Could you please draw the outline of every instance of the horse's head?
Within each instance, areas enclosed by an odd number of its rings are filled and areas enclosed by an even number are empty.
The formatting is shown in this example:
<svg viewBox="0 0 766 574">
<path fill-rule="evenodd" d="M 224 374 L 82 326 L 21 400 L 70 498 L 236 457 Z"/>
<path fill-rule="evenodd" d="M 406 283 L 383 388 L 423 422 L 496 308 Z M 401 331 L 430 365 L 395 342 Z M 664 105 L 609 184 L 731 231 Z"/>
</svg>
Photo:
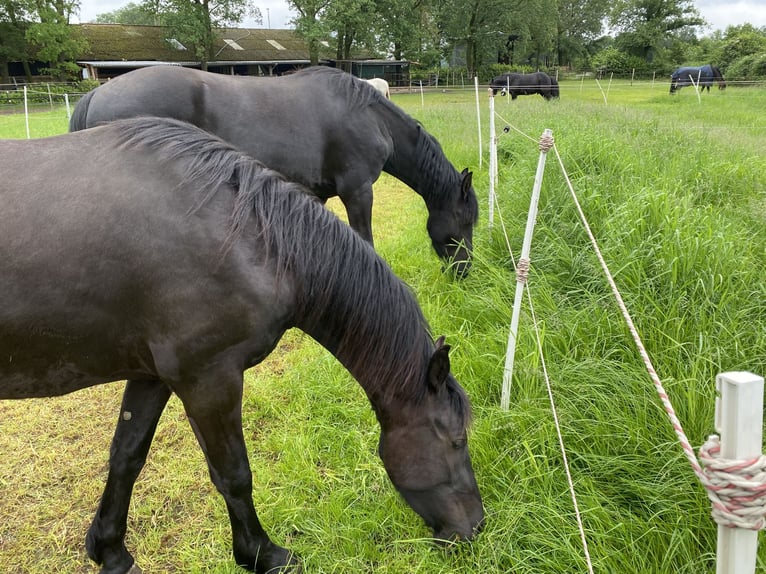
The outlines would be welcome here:
<svg viewBox="0 0 766 574">
<path fill-rule="evenodd" d="M 472 172 L 464 169 L 455 185 L 442 205 L 430 208 L 427 224 L 427 229 L 432 241 L 433 248 L 440 257 L 445 260 L 456 276 L 463 278 L 468 272 L 471 265 L 470 260 L 472 249 L 472 232 L 478 218 L 478 204 L 475 192 L 472 186 Z"/>
<path fill-rule="evenodd" d="M 675 73 L 671 75 L 670 90 L 669 94 L 672 94 L 676 92 L 679 88 L 679 76 Z"/>
<path fill-rule="evenodd" d="M 490 83 L 490 88 L 492 89 L 493 95 L 497 95 L 499 91 L 501 96 L 505 96 L 507 94 L 508 80 L 508 74 L 493 77 Z"/>
<path fill-rule="evenodd" d="M 405 500 L 424 520 L 433 531 L 434 538 L 443 541 L 472 539 L 484 522 L 483 504 L 474 475 L 468 450 L 466 428 L 471 414 L 467 399 L 451 374 L 448 353 L 449 348 L 440 337 L 429 363 L 426 397 L 398 408 L 389 408 L 381 422 L 382 430 L 379 445 L 379 454 L 393 484 Z"/>
</svg>

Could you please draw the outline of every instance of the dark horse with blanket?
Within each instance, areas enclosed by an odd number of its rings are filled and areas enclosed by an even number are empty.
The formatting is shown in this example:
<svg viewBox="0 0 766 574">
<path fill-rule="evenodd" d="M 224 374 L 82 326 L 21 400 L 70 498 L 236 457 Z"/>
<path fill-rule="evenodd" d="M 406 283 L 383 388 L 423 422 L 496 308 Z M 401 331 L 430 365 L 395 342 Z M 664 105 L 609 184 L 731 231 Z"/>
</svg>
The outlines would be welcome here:
<svg viewBox="0 0 766 574">
<path fill-rule="evenodd" d="M 706 65 L 698 67 L 683 67 L 676 70 L 671 74 L 671 78 L 670 93 L 672 94 L 683 87 L 695 85 L 700 89 L 707 88 L 708 94 L 714 82 L 717 82 L 719 90 L 726 89 L 726 82 L 719 68 L 712 65 Z"/>
<path fill-rule="evenodd" d="M 181 400 L 209 465 L 211 478 L 225 499 L 231 523 L 236 564 L 259 573 L 293 572 L 298 570 L 296 557 L 271 541 L 258 520 L 251 494 L 252 478 L 242 430 L 243 371 L 266 358 L 289 327 L 301 328 L 329 350 L 362 385 L 381 425 L 379 454 L 394 486 L 441 540 L 470 539 L 483 522 L 483 508 L 467 449 L 468 399 L 450 371 L 448 348 L 441 338 L 434 343 L 415 297 L 359 235 L 296 186 L 211 134 L 177 120 L 148 117 L 121 121 L 78 133 L 39 140 L 0 141 L 0 226 L 4 235 L 0 247 L 0 350 L 0 400 L 55 396 L 111 381 L 128 379 L 110 453 L 109 471 L 103 496 L 86 538 L 87 552 L 105 574 L 140 572 L 124 543 L 131 492 L 144 463 L 161 413 L 174 392 Z"/>
<path fill-rule="evenodd" d="M 557 80 L 542 72 L 530 73 L 532 74 L 508 73 L 494 77 L 491 82 L 490 86 L 494 94 L 500 93 L 503 96 L 508 93 L 514 101 L 520 95 L 527 95 L 540 94 L 545 100 L 550 100 L 554 98 L 559 98 L 559 85 Z"/>
<path fill-rule="evenodd" d="M 453 263 L 460 276 L 468 270 L 473 228 L 477 220 L 478 206 L 469 171 L 459 173 L 446 158 L 438 142 L 421 125 L 384 97 L 370 84 L 342 71 L 325 67 L 311 68 L 291 75 L 275 78 L 229 76 L 173 66 L 154 66 L 124 74 L 90 92 L 78 102 L 70 122 L 70 132 L 118 119 L 146 115 L 175 118 L 189 122 L 219 136 L 288 178 L 304 185 L 322 201 L 337 195 L 347 210 L 349 223 L 363 238 L 372 243 L 373 184 L 383 170 L 404 182 L 422 196 L 428 209 L 427 228 L 437 255 Z"/>
</svg>

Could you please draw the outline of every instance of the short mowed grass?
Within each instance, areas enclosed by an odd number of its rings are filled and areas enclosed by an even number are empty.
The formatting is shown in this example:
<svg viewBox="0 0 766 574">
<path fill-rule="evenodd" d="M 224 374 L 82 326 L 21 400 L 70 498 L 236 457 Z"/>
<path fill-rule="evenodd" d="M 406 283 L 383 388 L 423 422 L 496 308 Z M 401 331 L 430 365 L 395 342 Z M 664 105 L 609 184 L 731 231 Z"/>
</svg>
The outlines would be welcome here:
<svg viewBox="0 0 766 574">
<path fill-rule="evenodd" d="M 394 99 L 438 138 L 456 168 L 472 167 L 482 212 L 475 234 L 475 263 L 469 278 L 456 282 L 443 273 L 426 236 L 424 202 L 404 185 L 385 175 L 377 182 L 373 221 L 377 250 L 416 293 L 435 335 L 445 334 L 452 347 L 452 368 L 475 404 L 470 446 L 487 513 L 486 528 L 473 543 L 446 548 L 434 545 L 421 521 L 397 496 L 376 456 L 377 424 L 361 389 L 336 360 L 304 334 L 291 330 L 268 359 L 246 374 L 244 425 L 254 479 L 254 499 L 262 521 L 274 539 L 301 554 L 306 573 L 557 573 L 588 572 L 562 462 L 528 302 L 523 304 L 509 412 L 498 408 L 515 282 L 505 237 L 518 258 L 539 151 L 535 140 L 550 127 L 569 178 L 662 381 L 695 449 L 713 432 L 715 374 L 736 369 L 766 374 L 766 119 L 766 89 L 746 88 L 703 94 L 701 104 L 690 87 L 671 98 L 664 83 L 562 82 L 560 101 L 546 102 L 537 96 L 495 100 L 499 164 L 498 207 L 491 231 L 487 219 L 487 96 L 480 96 L 485 152 L 479 169 L 475 95 L 468 89 L 394 94 Z M 613 299 L 569 194 L 554 151 L 548 157 L 531 257 L 529 291 L 595 573 L 714 573 L 716 530 L 705 493 L 687 463 Z M 83 540 L 104 484 L 110 438 L 118 412 L 122 382 L 55 399 L 0 402 L 0 572 L 97 572 L 84 553 Z M 148 462 L 134 491 L 126 544 L 145 572 L 235 573 L 226 508 L 208 478 L 204 460 L 177 400 L 164 413 Z M 33 138 L 66 131 L 64 111 L 57 110 L 33 117 Z M 0 114 L 0 137 L 26 137 L 22 116 Z M 766 549 L 759 550 L 758 570 L 766 569 Z"/>
</svg>

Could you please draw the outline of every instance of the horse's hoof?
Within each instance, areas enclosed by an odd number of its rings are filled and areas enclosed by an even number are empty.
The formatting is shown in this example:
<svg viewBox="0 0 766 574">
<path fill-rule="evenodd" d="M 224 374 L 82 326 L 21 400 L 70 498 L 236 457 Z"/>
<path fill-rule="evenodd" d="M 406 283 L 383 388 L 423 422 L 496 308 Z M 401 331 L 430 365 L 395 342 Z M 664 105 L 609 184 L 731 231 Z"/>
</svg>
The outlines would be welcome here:
<svg viewBox="0 0 766 574">
<path fill-rule="evenodd" d="M 296 554 L 290 552 L 287 558 L 287 563 L 283 565 L 272 568 L 266 571 L 265 574 L 300 574 L 303 572 L 302 565 Z"/>
<path fill-rule="evenodd" d="M 142 574 L 142 570 L 134 563 L 133 564 L 126 574 Z"/>
</svg>

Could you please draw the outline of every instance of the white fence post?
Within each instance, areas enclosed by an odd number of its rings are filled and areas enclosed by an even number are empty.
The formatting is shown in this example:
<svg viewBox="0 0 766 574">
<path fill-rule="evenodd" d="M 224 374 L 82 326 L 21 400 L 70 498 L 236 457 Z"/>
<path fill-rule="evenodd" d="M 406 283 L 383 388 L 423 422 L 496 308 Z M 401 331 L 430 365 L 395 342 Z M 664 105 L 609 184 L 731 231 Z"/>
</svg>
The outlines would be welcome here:
<svg viewBox="0 0 766 574">
<path fill-rule="evenodd" d="M 720 374 L 716 377 L 716 389 L 720 395 L 716 400 L 716 414 L 715 427 L 720 436 L 720 455 L 722 459 L 741 460 L 756 458 L 762 454 L 763 393 L 764 381 L 762 377 L 746 372 L 728 372 Z M 754 574 L 756 565 L 758 531 L 718 525 L 717 574 Z"/>
<path fill-rule="evenodd" d="M 474 84 L 476 99 L 477 120 L 478 132 L 479 165 L 479 169 L 483 168 L 482 167 L 483 152 L 482 147 L 482 133 L 480 115 L 480 103 L 478 85 L 478 77 L 477 74 L 474 78 Z"/>
<path fill-rule="evenodd" d="M 547 152 L 553 145 L 552 130 L 545 129 L 540 141 L 540 153 L 528 215 L 521 253 L 517 265 L 517 279 L 513 310 L 509 332 L 501 396 L 501 410 L 508 410 L 510 403 L 510 392 L 513 370 L 519 318 L 522 297 L 529 265 L 529 257 L 532 238 L 536 221 L 540 191 L 542 183 Z"/>
<path fill-rule="evenodd" d="M 23 88 L 24 104 L 25 122 L 27 139 L 31 139 L 29 124 L 29 119 L 28 96 L 28 92 L 26 84 Z"/>
<path fill-rule="evenodd" d="M 495 100 L 492 88 L 489 88 L 489 143 L 490 147 L 489 152 L 489 188 L 488 193 L 489 197 L 488 214 L 488 226 L 491 234 L 494 221 L 495 187 L 497 183 L 497 176 L 498 172 L 497 161 L 497 146 L 495 126 L 495 113 L 494 104 Z"/>
</svg>

